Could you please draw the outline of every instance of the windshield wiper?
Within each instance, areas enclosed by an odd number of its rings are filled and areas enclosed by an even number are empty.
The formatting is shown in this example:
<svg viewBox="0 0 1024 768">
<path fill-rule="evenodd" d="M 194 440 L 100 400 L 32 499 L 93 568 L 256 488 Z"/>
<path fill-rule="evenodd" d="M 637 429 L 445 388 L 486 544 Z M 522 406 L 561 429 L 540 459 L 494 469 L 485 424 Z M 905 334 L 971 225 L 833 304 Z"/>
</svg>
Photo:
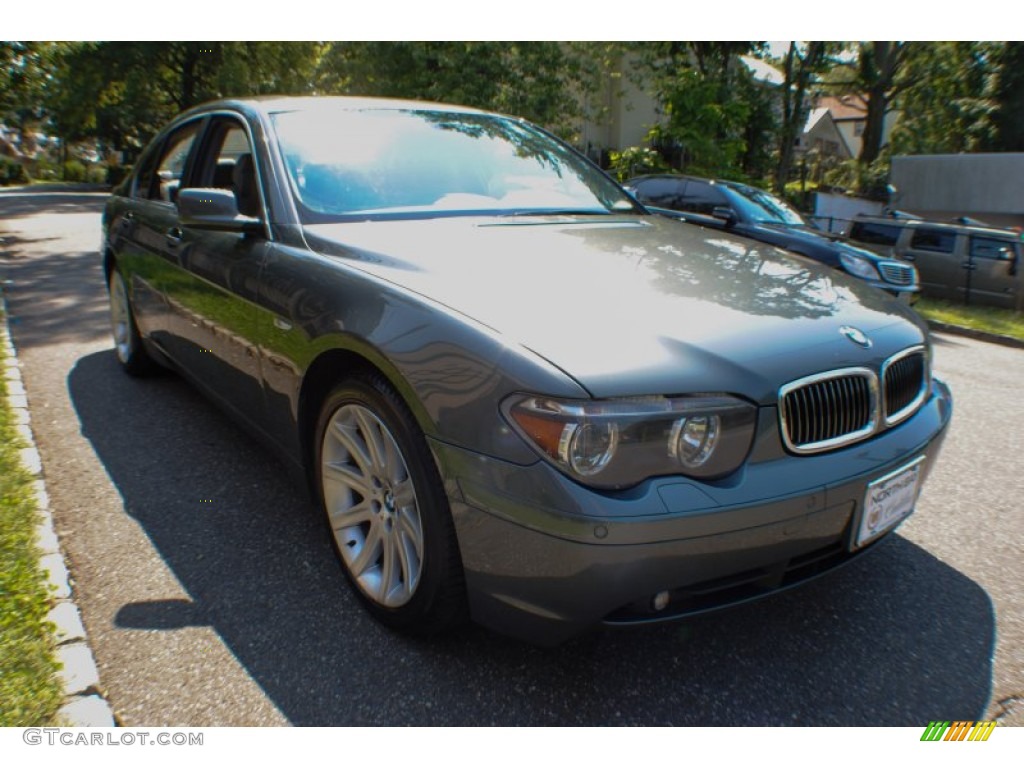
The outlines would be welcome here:
<svg viewBox="0 0 1024 768">
<path fill-rule="evenodd" d="M 568 208 L 564 209 L 529 209 L 517 210 L 498 214 L 503 217 L 538 216 L 565 215 L 594 216 L 604 216 L 611 215 L 615 212 L 605 210 L 585 209 L 575 209 Z"/>
</svg>

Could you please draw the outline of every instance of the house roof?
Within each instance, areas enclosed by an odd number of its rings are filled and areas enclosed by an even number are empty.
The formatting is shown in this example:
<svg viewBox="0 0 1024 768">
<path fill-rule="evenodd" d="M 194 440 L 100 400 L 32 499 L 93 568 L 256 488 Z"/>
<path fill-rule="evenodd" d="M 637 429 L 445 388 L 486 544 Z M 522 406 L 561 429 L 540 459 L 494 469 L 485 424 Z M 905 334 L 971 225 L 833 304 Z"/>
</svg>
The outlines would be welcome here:
<svg viewBox="0 0 1024 768">
<path fill-rule="evenodd" d="M 818 99 L 816 103 L 817 107 L 826 109 L 832 113 L 833 119 L 837 121 L 850 120 L 865 120 L 867 115 L 867 101 L 859 94 L 847 94 L 839 97 L 831 96 L 824 96 Z"/>
<path fill-rule="evenodd" d="M 829 109 L 823 107 L 820 107 L 810 110 L 807 120 L 804 127 L 804 133 L 809 133 L 815 126 L 818 122 L 826 118 L 829 113 Z"/>
</svg>

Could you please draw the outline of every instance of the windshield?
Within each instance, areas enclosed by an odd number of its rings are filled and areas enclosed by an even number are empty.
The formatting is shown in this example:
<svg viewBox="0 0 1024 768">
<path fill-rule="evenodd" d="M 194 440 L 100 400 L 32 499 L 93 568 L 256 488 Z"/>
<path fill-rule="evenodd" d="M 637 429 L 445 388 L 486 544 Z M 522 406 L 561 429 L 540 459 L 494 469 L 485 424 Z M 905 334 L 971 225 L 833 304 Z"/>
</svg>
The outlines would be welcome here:
<svg viewBox="0 0 1024 768">
<path fill-rule="evenodd" d="M 790 226 L 808 226 L 799 213 L 784 201 L 765 191 L 743 185 L 731 184 L 726 187 L 731 194 L 734 205 L 740 209 L 744 219 L 757 223 L 778 223 Z"/>
<path fill-rule="evenodd" d="M 491 115 L 381 108 L 353 110 L 328 109 L 274 114 L 273 118 L 292 189 L 306 224 L 357 218 L 474 214 L 515 215 L 553 213 L 605 214 L 638 210 L 617 185 L 559 141 L 540 130 L 518 120 Z"/>
</svg>

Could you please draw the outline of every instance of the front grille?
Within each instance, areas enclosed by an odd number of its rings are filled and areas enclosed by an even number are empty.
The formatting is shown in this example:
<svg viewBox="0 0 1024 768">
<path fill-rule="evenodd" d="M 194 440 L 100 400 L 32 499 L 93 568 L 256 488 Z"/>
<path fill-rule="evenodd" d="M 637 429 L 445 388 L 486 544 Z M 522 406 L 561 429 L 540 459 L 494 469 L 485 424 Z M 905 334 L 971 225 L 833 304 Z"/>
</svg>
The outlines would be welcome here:
<svg viewBox="0 0 1024 768">
<path fill-rule="evenodd" d="M 913 413 L 926 396 L 928 382 L 926 354 L 924 348 L 912 348 L 889 359 L 883 368 L 883 378 L 884 408 L 886 424 L 891 425 L 903 420 Z"/>
<path fill-rule="evenodd" d="M 780 392 L 783 435 L 787 447 L 797 453 L 813 453 L 830 449 L 856 441 L 872 433 L 876 425 L 877 403 L 877 379 L 871 369 L 853 368 L 834 371 L 805 378 L 787 385 Z"/>
<path fill-rule="evenodd" d="M 878 268 L 884 280 L 889 283 L 901 286 L 912 286 L 915 282 L 915 269 L 913 265 L 892 261 L 883 261 L 878 264 Z"/>
</svg>

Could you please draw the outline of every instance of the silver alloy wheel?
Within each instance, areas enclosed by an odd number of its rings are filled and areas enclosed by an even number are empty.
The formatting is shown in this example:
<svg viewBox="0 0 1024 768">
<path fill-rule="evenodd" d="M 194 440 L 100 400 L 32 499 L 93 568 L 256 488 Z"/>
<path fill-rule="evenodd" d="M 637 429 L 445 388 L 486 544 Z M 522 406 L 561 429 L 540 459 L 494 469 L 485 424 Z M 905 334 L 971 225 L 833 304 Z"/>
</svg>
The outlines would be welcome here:
<svg viewBox="0 0 1024 768">
<path fill-rule="evenodd" d="M 130 308 L 123 278 L 117 271 L 112 271 L 110 279 L 110 309 L 111 325 L 117 356 L 121 363 L 128 363 L 131 357 L 133 345 Z"/>
<path fill-rule="evenodd" d="M 422 574 L 424 544 L 423 529 L 415 489 L 402 452 L 387 426 L 367 407 L 349 403 L 337 409 L 331 416 L 324 432 L 321 456 L 321 482 L 325 507 L 341 555 L 351 575 L 366 596 L 381 606 L 396 608 L 406 604 L 414 595 Z"/>
</svg>

